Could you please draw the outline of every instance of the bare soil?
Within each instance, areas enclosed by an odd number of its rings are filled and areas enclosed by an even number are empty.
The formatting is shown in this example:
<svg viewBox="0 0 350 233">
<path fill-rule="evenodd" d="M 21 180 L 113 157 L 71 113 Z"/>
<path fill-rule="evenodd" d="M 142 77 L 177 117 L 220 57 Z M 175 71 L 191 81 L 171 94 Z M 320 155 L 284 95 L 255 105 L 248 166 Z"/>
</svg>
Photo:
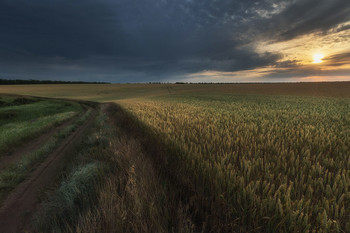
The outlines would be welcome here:
<svg viewBox="0 0 350 233">
<path fill-rule="evenodd" d="M 47 132 L 32 140 L 30 140 L 19 147 L 19 148 L 0 157 L 0 172 L 8 166 L 17 162 L 25 155 L 36 150 L 42 145 L 53 135 L 57 132 L 63 129 L 69 125 L 81 115 L 80 113 L 69 120 L 60 125 L 56 127 L 54 127 Z"/>
<path fill-rule="evenodd" d="M 0 232 L 8 233 L 21 232 L 28 228 L 33 213 L 37 210 L 40 205 L 38 198 L 38 194 L 48 185 L 53 181 L 62 167 L 65 152 L 74 147 L 74 145 L 80 141 L 84 133 L 92 124 L 94 119 L 97 114 L 97 110 L 94 110 L 86 121 L 74 132 L 70 136 L 64 140 L 58 148 L 48 156 L 46 160 L 29 176 L 27 180 L 18 185 L 11 193 L 0 208 Z"/>
</svg>

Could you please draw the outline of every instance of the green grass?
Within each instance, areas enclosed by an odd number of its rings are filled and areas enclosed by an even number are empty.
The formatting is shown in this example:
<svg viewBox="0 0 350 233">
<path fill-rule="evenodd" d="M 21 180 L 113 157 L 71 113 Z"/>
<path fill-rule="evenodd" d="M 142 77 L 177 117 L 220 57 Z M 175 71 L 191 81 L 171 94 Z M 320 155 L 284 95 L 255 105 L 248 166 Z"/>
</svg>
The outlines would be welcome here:
<svg viewBox="0 0 350 233">
<path fill-rule="evenodd" d="M 71 118 L 77 114 L 77 112 L 66 112 L 62 113 L 58 113 L 53 115 L 38 118 L 35 120 L 26 121 L 18 123 L 10 123 L 0 126 L 0 145 L 1 151 L 8 151 L 25 140 L 34 137 L 38 135 L 46 130 L 51 127 L 56 126 Z"/>
<path fill-rule="evenodd" d="M 37 216 L 36 225 L 40 232 L 61 232 L 67 225 L 74 224 L 80 214 L 91 207 L 96 202 L 98 186 L 101 185 L 104 166 L 96 162 L 91 162 L 93 163 L 83 164 L 73 170 L 61 184 L 57 191 L 56 191 L 44 205 L 44 209 L 40 216 Z"/>
<path fill-rule="evenodd" d="M 78 126 L 82 124 L 91 113 L 91 110 L 89 110 L 72 123 L 60 131 L 55 134 L 50 138 L 41 146 L 36 150 L 22 156 L 21 160 L 17 163 L 9 166 L 0 172 L 0 199 L 2 199 L 6 196 L 8 192 L 25 179 L 26 176 L 39 164 L 46 159 L 49 154 L 54 151 L 61 142 L 73 132 L 77 129 Z"/>
<path fill-rule="evenodd" d="M 77 111 L 82 111 L 80 104 L 74 102 L 51 100 L 38 100 L 40 101 L 28 104 L 8 106 L 0 106 L 0 126 L 9 123 L 17 123 L 25 121 L 34 120 L 38 118 L 52 115 L 57 113 Z M 8 115 L 10 117 L 5 117 Z"/>
<path fill-rule="evenodd" d="M 0 96 L 0 107 L 5 106 L 7 106 L 11 104 L 15 98 L 10 96 Z"/>
<path fill-rule="evenodd" d="M 7 99 L 7 102 L 11 105 L 0 107 L 0 153 L 8 153 L 28 139 L 35 137 L 55 126 L 56 126 L 71 118 L 83 109 L 80 104 L 73 102 L 53 100 L 46 100 L 31 98 L 13 97 L 5 96 L 1 99 Z M 12 104 L 20 99 L 16 104 Z M 20 104 L 23 102 L 27 104 Z M 35 101 L 33 102 L 27 100 L 29 100 Z"/>
</svg>

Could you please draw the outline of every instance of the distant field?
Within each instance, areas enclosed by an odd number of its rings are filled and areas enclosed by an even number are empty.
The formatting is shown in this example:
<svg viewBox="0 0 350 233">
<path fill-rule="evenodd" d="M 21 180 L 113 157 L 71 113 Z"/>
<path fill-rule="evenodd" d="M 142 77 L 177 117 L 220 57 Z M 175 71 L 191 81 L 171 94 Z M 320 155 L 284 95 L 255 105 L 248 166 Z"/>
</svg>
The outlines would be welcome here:
<svg viewBox="0 0 350 233">
<path fill-rule="evenodd" d="M 335 82 L 331 83 L 303 83 L 253 84 L 95 84 L 80 84 L 70 85 L 66 84 L 48 85 L 18 85 L 0 86 L 0 93 L 20 94 L 56 98 L 54 97 L 88 100 L 100 102 L 134 98 L 146 98 L 154 96 L 160 96 L 172 94 L 192 93 L 205 94 L 238 94 L 271 95 L 284 95 L 307 96 L 349 97 L 350 97 L 350 82 Z"/>
<path fill-rule="evenodd" d="M 257 84 L 153 84 L 43 85 L 0 86 L 0 93 L 6 93 L 118 103 L 122 110 L 115 109 L 110 115 L 115 117 L 116 127 L 124 128 L 128 138 L 136 138 L 127 149 L 118 150 L 131 142 L 126 139 L 117 142 L 118 146 L 109 153 L 126 154 L 130 148 L 142 148 L 160 161 L 154 161 L 154 167 L 160 167 L 160 171 L 162 182 L 154 181 L 157 171 L 147 168 L 158 191 L 155 198 L 152 190 L 142 189 L 142 195 L 132 192 L 132 196 L 123 196 L 112 200 L 134 201 L 135 206 L 129 217 L 142 225 L 145 220 L 144 216 L 163 216 L 159 201 L 160 196 L 174 193 L 185 205 L 186 222 L 194 232 L 286 232 L 350 232 L 350 129 L 350 82 L 333 83 Z M 101 230 L 100 226 L 95 226 L 101 219 L 108 220 L 108 216 L 103 216 L 105 209 L 80 216 L 79 229 Z M 128 164 L 124 173 L 130 175 L 123 182 L 136 187 L 146 177 L 136 177 L 135 168 L 144 161 L 133 154 L 132 160 L 123 163 Z M 100 200 L 112 198 L 119 186 L 108 183 L 107 189 L 102 192 Z M 105 133 L 95 137 L 97 139 L 105 137 L 105 141 L 98 145 L 104 148 L 114 144 Z M 126 212 L 115 218 L 123 219 L 129 211 L 124 205 L 114 205 Z M 171 221 L 169 216 L 164 216 L 164 230 Z M 118 227 L 125 230 L 124 222 L 120 220 Z M 152 209 L 148 209 L 149 200 L 153 200 Z M 148 219 L 155 226 L 161 223 Z M 108 202 L 102 202 L 101 206 L 109 206 Z M 102 154 L 109 150 L 100 148 Z M 152 145 L 153 137 L 157 141 Z M 104 130 L 111 128 L 104 125 Z M 179 206 L 176 201 L 172 206 Z M 91 152 L 92 157 L 98 155 Z M 104 222 L 107 227 L 114 228 Z M 113 155 L 110 159 L 114 164 Z"/>
</svg>

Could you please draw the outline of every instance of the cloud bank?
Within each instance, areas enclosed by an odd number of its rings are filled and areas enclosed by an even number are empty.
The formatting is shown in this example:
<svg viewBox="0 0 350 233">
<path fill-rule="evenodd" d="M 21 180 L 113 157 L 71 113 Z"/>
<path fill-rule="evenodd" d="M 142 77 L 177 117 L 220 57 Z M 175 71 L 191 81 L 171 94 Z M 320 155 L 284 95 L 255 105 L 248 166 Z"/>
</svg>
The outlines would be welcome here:
<svg viewBox="0 0 350 233">
<path fill-rule="evenodd" d="M 281 61 L 284 56 L 283 51 L 260 51 L 256 49 L 257 42 L 266 41 L 273 43 L 288 41 L 304 35 L 313 34 L 320 35 L 349 30 L 350 12 L 350 0 L 307 0 L 285 1 L 265 0 L 261 1 L 241 0 L 151 0 L 147 1 L 135 0 L 103 0 L 99 1 L 85 0 L 54 0 L 48 1 L 40 0 L 22 1 L 2 0 L 0 4 L 0 77 L 9 78 L 36 78 L 49 79 L 124 82 L 162 81 L 208 71 L 223 72 L 238 72 L 257 69 L 264 67 L 295 66 L 293 61 Z M 334 64 L 345 63 L 350 51 L 344 51 L 329 58 Z M 290 75 L 278 71 L 281 77 Z M 309 76 L 309 70 L 305 74 Z"/>
</svg>

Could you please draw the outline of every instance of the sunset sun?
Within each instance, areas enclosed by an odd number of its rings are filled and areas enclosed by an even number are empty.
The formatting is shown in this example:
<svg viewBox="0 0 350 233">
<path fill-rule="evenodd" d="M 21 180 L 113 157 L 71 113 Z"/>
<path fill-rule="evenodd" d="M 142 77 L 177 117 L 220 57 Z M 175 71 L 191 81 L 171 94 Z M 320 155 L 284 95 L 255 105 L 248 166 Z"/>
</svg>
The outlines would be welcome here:
<svg viewBox="0 0 350 233">
<path fill-rule="evenodd" d="M 320 53 L 317 53 L 313 55 L 313 63 L 319 63 L 324 62 L 322 60 L 324 57 L 324 55 Z"/>
</svg>

